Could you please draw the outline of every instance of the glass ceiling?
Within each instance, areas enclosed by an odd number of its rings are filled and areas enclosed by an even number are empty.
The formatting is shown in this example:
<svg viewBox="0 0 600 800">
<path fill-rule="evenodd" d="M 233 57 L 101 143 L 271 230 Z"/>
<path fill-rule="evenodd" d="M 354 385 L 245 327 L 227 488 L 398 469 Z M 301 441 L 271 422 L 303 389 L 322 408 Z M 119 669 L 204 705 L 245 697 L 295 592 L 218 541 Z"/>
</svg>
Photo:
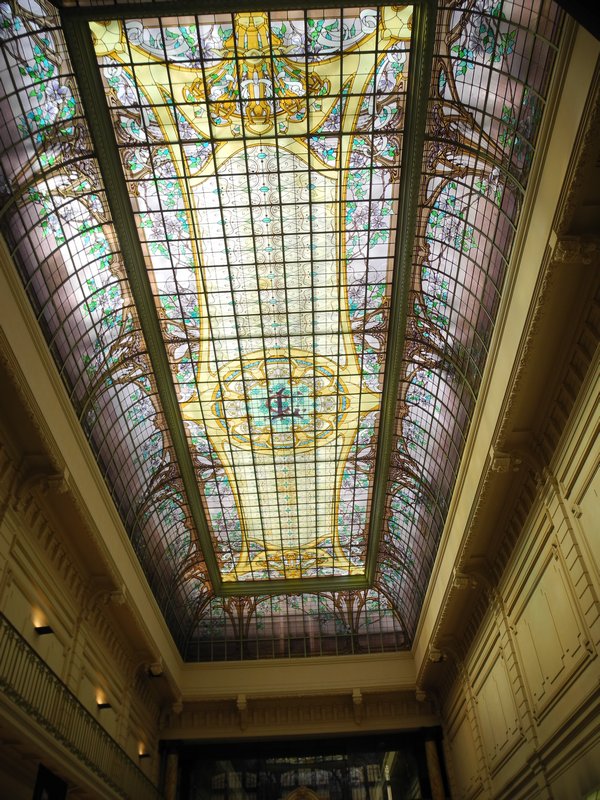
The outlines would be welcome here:
<svg viewBox="0 0 600 800">
<path fill-rule="evenodd" d="M 368 510 L 374 474 L 355 469 L 356 455 L 362 447 L 375 447 L 384 371 L 398 182 L 391 174 L 399 162 L 409 55 L 411 6 L 400 11 L 367 9 L 338 20 L 324 12 L 305 19 L 304 12 L 249 13 L 91 23 L 91 31 L 154 296 L 166 340 L 169 365 L 192 457 L 205 467 L 195 472 L 221 579 L 226 581 L 364 574 Z M 356 511 L 346 519 L 342 511 L 346 505 Z M 377 338 L 368 332 L 376 324 Z"/>
<path fill-rule="evenodd" d="M 2 229 L 73 403 L 138 557 L 183 656 L 195 660 L 394 650 L 410 646 L 447 512 L 477 395 L 535 147 L 560 31 L 560 14 L 553 3 L 476 0 L 389 6 L 205 12 L 200 3 L 177 4 L 181 16 L 158 15 L 152 3 L 54 6 L 25 0 L 0 4 Z"/>
</svg>

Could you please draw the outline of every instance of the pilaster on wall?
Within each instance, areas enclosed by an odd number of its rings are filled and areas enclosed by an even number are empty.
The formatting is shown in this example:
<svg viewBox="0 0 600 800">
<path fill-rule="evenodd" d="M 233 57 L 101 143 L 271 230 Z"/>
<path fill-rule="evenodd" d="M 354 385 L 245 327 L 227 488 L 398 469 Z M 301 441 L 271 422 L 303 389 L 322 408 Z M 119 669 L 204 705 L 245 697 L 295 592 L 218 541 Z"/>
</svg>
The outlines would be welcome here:
<svg viewBox="0 0 600 800">
<path fill-rule="evenodd" d="M 488 588 L 489 609 L 447 696 L 444 709 L 448 745 L 457 798 L 580 798 L 600 784 L 600 549 L 598 527 L 600 516 L 600 467 L 597 442 L 600 425 L 600 348 L 555 455 L 546 471 L 523 533 L 498 586 Z"/>
</svg>

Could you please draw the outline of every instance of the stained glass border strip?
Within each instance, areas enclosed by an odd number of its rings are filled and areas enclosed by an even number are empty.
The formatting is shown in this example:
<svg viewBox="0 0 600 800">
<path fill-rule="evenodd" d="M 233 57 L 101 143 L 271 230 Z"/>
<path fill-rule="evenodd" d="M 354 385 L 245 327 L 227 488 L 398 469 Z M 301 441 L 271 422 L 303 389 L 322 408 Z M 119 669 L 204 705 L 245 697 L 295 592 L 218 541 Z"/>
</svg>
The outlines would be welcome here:
<svg viewBox="0 0 600 800">
<path fill-rule="evenodd" d="M 369 586 L 374 584 L 385 515 L 386 495 L 393 441 L 409 304 L 409 290 L 413 272 L 413 245 L 417 223 L 419 193 L 422 179 L 422 162 L 425 143 L 425 132 L 436 29 L 437 0 L 426 0 L 414 8 L 411 48 L 411 65 L 406 103 L 406 112 L 400 173 L 402 175 L 398 201 L 398 228 L 396 233 L 388 343 L 377 450 L 366 563 L 366 578 Z"/>
<path fill-rule="evenodd" d="M 115 0 L 92 5 L 78 0 L 50 0 L 54 6 L 60 10 L 63 23 L 65 19 L 92 21 L 102 20 L 115 15 L 124 20 L 145 17 L 171 17 L 175 14 L 181 16 L 191 14 L 196 15 L 218 13 L 233 13 L 258 10 L 273 11 L 355 8 L 362 7 L 358 3 L 347 0 L 286 0 L 268 0 L 258 3 L 254 0 L 210 0 L 206 3 L 201 0 L 184 0 L 174 5 L 172 0 L 143 0 L 138 3 Z M 427 4 L 430 0 L 414 0 L 405 4 L 416 7 Z M 370 7 L 390 5 L 389 0 L 378 0 L 369 4 Z"/>
</svg>

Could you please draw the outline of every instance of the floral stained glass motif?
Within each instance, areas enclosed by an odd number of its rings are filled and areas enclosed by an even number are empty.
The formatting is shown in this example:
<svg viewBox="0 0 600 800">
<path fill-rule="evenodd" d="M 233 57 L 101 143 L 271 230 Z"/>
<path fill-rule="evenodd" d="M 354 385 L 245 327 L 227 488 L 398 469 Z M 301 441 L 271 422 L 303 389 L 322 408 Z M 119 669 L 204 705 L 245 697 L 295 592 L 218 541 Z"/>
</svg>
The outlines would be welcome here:
<svg viewBox="0 0 600 800">
<path fill-rule="evenodd" d="M 387 516 L 379 562 L 379 584 L 396 607 L 403 607 L 406 629 L 414 631 L 441 536 L 471 421 L 530 168 L 560 22 L 560 14 L 555 4 L 471 0 L 461 3 L 439 3 L 437 29 L 419 207 L 409 316 L 402 371 L 396 430 L 387 495 Z"/>
<path fill-rule="evenodd" d="M 223 582 L 319 577 L 363 575 L 386 358 L 402 150 L 413 153 L 414 142 L 403 142 L 406 102 L 416 65 L 408 63 L 415 33 L 410 7 L 374 8 L 156 18 L 150 4 L 139 4 L 139 19 L 118 20 L 118 5 L 102 4 L 109 22 L 86 22 L 86 0 L 79 0 L 77 24 L 93 34 L 104 91 L 95 100 L 108 106 L 152 287 L 166 354 Z M 466 0 L 438 3 L 409 301 L 390 469 L 375 581 L 370 589 L 308 592 L 296 581 L 290 593 L 216 596 L 209 578 L 185 483 L 162 405 L 164 382 L 154 375 L 142 320 L 121 248 L 56 9 L 42 0 L 0 3 L 0 112 L 0 189 L 2 231 L 129 538 L 181 653 L 188 660 L 256 658 L 396 650 L 410 646 L 451 499 L 474 408 L 533 159 L 560 32 L 560 13 L 550 0 Z"/>
<path fill-rule="evenodd" d="M 405 88 L 408 74 L 411 7 L 355 10 L 335 17 L 328 12 L 252 12 L 230 15 L 89 23 L 136 217 L 146 248 L 148 265 L 191 452 L 198 466 L 199 484 L 223 581 L 364 574 L 373 470 L 360 457 L 375 446 L 384 370 Z"/>
<path fill-rule="evenodd" d="M 0 196 L 3 201 L 2 231 L 21 275 L 79 418 L 153 590 L 180 647 L 188 635 L 193 611 L 211 590 L 169 437 L 160 412 L 156 386 L 108 205 L 55 8 L 30 0 L 22 3 L 0 3 L 0 68 L 2 75 L 0 146 Z"/>
</svg>

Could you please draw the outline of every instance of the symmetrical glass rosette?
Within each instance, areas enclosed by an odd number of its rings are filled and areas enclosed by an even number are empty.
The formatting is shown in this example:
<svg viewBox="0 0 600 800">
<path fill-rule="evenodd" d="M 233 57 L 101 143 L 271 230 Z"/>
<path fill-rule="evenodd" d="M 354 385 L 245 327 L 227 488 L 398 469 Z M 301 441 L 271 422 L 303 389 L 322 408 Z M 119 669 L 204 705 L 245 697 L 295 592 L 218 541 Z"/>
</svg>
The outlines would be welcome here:
<svg viewBox="0 0 600 800">
<path fill-rule="evenodd" d="M 155 380 L 109 213 L 107 201 L 56 12 L 49 4 L 25 0 L 20 3 L 0 3 L 0 66 L 3 90 L 0 107 L 2 230 L 78 416 L 158 602 L 180 647 L 186 641 L 198 604 L 210 591 L 201 553 L 197 550 L 195 533 L 157 395 Z"/>
<path fill-rule="evenodd" d="M 408 326 L 397 415 L 397 428 L 387 494 L 387 516 L 380 556 L 378 582 L 396 607 L 402 608 L 408 633 L 413 634 L 441 536 L 475 404 L 524 195 L 560 32 L 561 12 L 553 2 L 499 2 L 495 0 L 440 2 L 427 124 Z"/>
<path fill-rule="evenodd" d="M 140 232 L 171 369 L 221 578 L 226 582 L 363 575 L 385 359 L 412 7 L 383 7 L 342 10 L 260 12 L 92 22 L 90 28 L 138 228 Z"/>
</svg>

